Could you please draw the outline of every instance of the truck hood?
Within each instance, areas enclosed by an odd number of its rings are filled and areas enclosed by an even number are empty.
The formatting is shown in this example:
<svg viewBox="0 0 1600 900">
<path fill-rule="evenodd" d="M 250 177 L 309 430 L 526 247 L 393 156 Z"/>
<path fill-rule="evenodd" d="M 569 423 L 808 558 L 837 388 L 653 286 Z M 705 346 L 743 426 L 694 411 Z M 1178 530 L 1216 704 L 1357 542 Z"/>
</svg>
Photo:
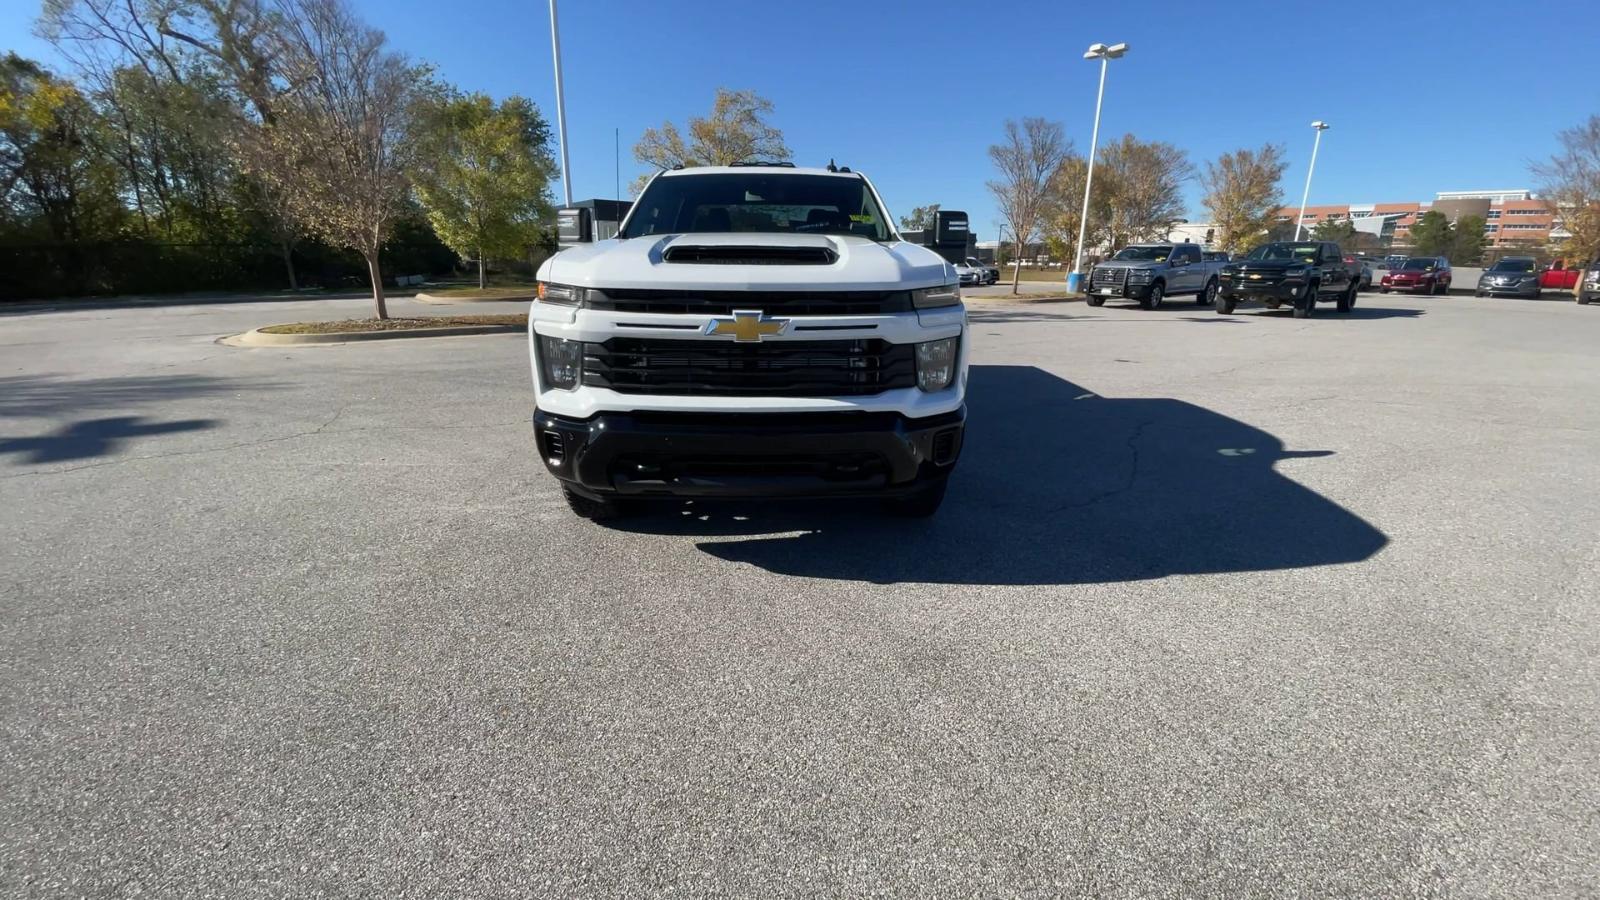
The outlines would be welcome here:
<svg viewBox="0 0 1600 900">
<path fill-rule="evenodd" d="M 1248 261 L 1236 261 L 1226 264 L 1228 268 L 1240 272 L 1281 273 L 1290 268 L 1305 268 L 1310 266 L 1308 262 L 1291 260 L 1250 260 Z"/>
<path fill-rule="evenodd" d="M 860 236 L 771 233 L 681 233 L 606 240 L 563 249 L 540 266 L 539 280 L 592 288 L 715 290 L 863 290 L 908 289 L 941 285 L 954 282 L 955 274 L 945 260 L 925 247 L 903 242 L 879 243 Z M 810 258 L 805 262 L 793 261 L 793 257 Z"/>
<path fill-rule="evenodd" d="M 1169 267 L 1168 263 L 1164 261 L 1112 260 L 1107 260 L 1096 264 L 1096 268 L 1105 268 L 1112 269 L 1116 268 L 1137 269 L 1165 269 Z"/>
</svg>

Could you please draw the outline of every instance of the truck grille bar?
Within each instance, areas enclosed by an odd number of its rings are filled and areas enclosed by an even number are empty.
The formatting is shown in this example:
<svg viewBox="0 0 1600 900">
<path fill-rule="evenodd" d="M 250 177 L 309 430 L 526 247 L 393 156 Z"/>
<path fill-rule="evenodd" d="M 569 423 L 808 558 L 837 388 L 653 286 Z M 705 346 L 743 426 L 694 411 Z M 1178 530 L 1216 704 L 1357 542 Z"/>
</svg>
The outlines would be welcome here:
<svg viewBox="0 0 1600 900">
<path fill-rule="evenodd" d="M 736 309 L 759 309 L 776 316 L 825 316 L 878 315 L 907 312 L 914 309 L 909 291 L 705 291 L 695 292 L 655 289 L 592 289 L 587 292 L 586 308 L 621 312 L 705 315 L 729 315 Z"/>
<path fill-rule="evenodd" d="M 1128 269 L 1119 267 L 1115 268 L 1098 267 L 1093 270 L 1091 278 L 1091 287 L 1121 287 L 1126 281 Z"/>
<path fill-rule="evenodd" d="M 751 396 L 864 396 L 916 385 L 914 346 L 875 339 L 835 341 L 769 341 L 756 345 L 700 340 L 613 338 L 605 342 L 584 344 L 583 384 L 631 394 Z"/>
</svg>

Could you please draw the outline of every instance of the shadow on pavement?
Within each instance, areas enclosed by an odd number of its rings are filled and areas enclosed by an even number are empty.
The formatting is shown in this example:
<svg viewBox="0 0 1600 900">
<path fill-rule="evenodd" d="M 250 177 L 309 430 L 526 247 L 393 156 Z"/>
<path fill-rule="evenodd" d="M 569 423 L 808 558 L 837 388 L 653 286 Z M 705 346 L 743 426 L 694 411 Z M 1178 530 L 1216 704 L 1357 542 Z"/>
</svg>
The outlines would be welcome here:
<svg viewBox="0 0 1600 900">
<path fill-rule="evenodd" d="M 68 379 L 50 375 L 0 376 L 0 418 L 17 417 L 73 417 L 83 412 L 106 409 L 124 412 L 141 404 L 160 403 L 173 399 L 274 388 L 272 384 L 196 375 L 144 376 L 92 379 Z"/>
<path fill-rule="evenodd" d="M 632 531 L 704 537 L 698 548 L 712 556 L 786 575 L 883 583 L 912 582 L 1013 585 L 1082 583 L 1150 579 L 1172 574 L 1259 571 L 1357 562 L 1373 555 L 1388 542 L 1380 531 L 1347 510 L 1275 471 L 1279 459 L 1329 456 L 1329 451 L 1287 451 L 1277 437 L 1198 406 L 1171 399 L 1103 398 L 1035 367 L 981 366 L 972 369 L 967 441 L 944 508 L 933 520 L 892 520 L 861 504 L 673 504 L 614 526 Z"/>
<path fill-rule="evenodd" d="M 122 442 L 139 437 L 212 428 L 218 424 L 216 420 L 186 420 L 166 422 L 144 422 L 143 417 L 127 416 L 91 420 L 74 423 L 49 434 L 25 438 L 0 438 L 0 455 L 15 453 L 23 454 L 22 463 L 38 464 L 95 458 L 115 451 Z"/>
</svg>

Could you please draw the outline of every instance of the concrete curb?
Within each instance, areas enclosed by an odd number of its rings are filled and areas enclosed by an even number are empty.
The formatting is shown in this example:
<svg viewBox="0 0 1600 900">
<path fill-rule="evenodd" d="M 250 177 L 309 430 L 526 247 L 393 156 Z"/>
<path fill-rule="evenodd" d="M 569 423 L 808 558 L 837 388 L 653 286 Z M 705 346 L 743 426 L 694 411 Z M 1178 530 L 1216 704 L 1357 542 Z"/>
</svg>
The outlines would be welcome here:
<svg viewBox="0 0 1600 900">
<path fill-rule="evenodd" d="M 479 325 L 432 328 L 309 334 L 280 334 L 264 332 L 258 329 L 223 338 L 221 342 L 231 346 L 254 347 L 273 347 L 330 344 L 398 339 L 522 333 L 527 329 L 512 326 L 496 325 Z"/>
<path fill-rule="evenodd" d="M 439 305 L 449 305 L 469 303 L 510 302 L 529 302 L 535 299 L 535 293 L 531 290 L 525 295 L 519 295 L 507 297 L 481 298 L 440 296 L 423 293 L 416 294 L 413 299 L 420 302 Z"/>
</svg>

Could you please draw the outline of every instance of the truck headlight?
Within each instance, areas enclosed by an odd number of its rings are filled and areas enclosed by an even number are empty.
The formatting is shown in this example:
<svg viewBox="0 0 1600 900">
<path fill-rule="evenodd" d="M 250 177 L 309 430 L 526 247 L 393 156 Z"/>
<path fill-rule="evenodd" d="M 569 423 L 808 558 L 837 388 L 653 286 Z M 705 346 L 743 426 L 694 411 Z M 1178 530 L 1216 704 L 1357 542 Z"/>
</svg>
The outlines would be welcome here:
<svg viewBox="0 0 1600 900">
<path fill-rule="evenodd" d="M 1133 269 L 1129 271 L 1128 277 L 1129 281 L 1146 281 L 1151 279 L 1154 274 L 1153 270 L 1147 269 Z"/>
<path fill-rule="evenodd" d="M 538 339 L 538 354 L 545 382 L 548 387 L 564 390 L 574 390 L 581 382 L 582 356 L 582 342 L 541 335 Z"/>
<path fill-rule="evenodd" d="M 1284 274 L 1285 280 L 1294 280 L 1303 279 L 1307 273 L 1307 269 L 1303 267 L 1292 268 L 1286 269 Z"/>
<path fill-rule="evenodd" d="M 957 362 L 958 338 L 952 337 L 943 339 L 918 343 L 915 347 L 915 361 L 918 387 L 925 392 L 937 392 L 949 386 L 953 378 Z"/>
<path fill-rule="evenodd" d="M 914 309 L 938 308 L 959 305 L 961 301 L 961 296 L 958 284 L 948 284 L 937 287 L 920 289 L 911 292 Z"/>
<path fill-rule="evenodd" d="M 537 298 L 541 301 L 552 304 L 574 306 L 583 306 L 585 290 L 580 287 L 550 283 L 540 281 L 537 285 Z"/>
</svg>

